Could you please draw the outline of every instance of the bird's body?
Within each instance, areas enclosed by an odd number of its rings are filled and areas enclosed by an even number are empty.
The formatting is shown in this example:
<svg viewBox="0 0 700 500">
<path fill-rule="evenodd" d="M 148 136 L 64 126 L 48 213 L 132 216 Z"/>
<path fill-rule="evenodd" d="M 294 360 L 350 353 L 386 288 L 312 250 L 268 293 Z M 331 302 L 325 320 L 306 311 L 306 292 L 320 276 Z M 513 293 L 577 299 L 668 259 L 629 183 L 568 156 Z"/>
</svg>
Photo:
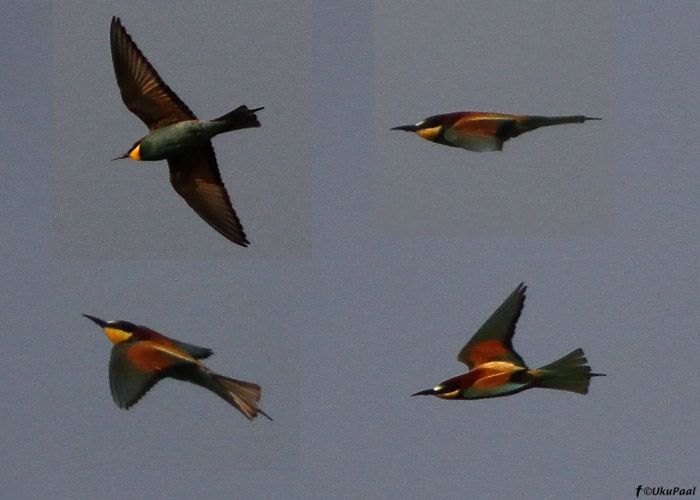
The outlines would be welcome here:
<svg viewBox="0 0 700 500">
<path fill-rule="evenodd" d="M 192 151 L 209 144 L 210 139 L 219 134 L 230 131 L 240 124 L 241 116 L 249 116 L 252 111 L 258 110 L 239 109 L 213 120 L 185 120 L 154 130 L 140 140 L 130 151 L 128 156 L 133 159 L 141 161 L 156 161 L 186 155 Z"/>
<path fill-rule="evenodd" d="M 391 129 L 412 132 L 429 141 L 448 146 L 461 148 L 477 152 L 502 151 L 504 141 L 541 127 L 573 123 L 582 123 L 589 120 L 600 120 L 582 115 L 563 116 L 513 115 L 509 114 L 465 111 L 430 116 L 414 125 L 402 125 Z"/>
<path fill-rule="evenodd" d="M 149 134 L 141 138 L 125 153 L 114 159 L 127 158 L 143 161 L 168 160 L 171 184 L 193 210 L 216 230 L 232 242 L 242 246 L 249 244 L 220 176 L 214 151 L 210 139 L 217 135 L 229 131 L 261 126 L 254 113 L 264 108 L 249 109 L 245 106 L 240 106 L 231 112 L 213 120 L 198 120 L 194 114 L 164 82 L 127 33 L 118 18 L 113 17 L 110 30 L 110 40 L 113 64 L 118 85 L 126 107 L 143 121 L 149 129 Z"/>
<path fill-rule="evenodd" d="M 222 126 L 213 121 L 206 121 L 193 120 L 180 122 L 155 130 L 141 140 L 140 144 L 130 153 L 130 158 L 142 161 L 156 161 L 183 154 L 203 145 L 215 135 L 222 132 L 216 131 Z"/>
<path fill-rule="evenodd" d="M 526 287 L 521 283 L 483 325 L 459 353 L 458 360 L 466 364 L 471 369 L 468 373 L 445 380 L 433 388 L 418 392 L 412 395 L 432 395 L 442 399 L 477 399 L 497 397 L 513 394 L 532 388 L 547 388 L 583 394 L 587 394 L 590 378 L 604 375 L 592 373 L 582 350 L 577 349 L 556 361 L 537 369 L 529 369 L 519 355 L 512 348 L 512 338 L 515 332 L 515 326 L 523 308 Z"/>
<path fill-rule="evenodd" d="M 260 387 L 256 384 L 230 378 L 214 373 L 199 360 L 208 357 L 214 353 L 209 349 L 175 340 L 147 327 L 124 321 L 104 321 L 89 315 L 82 315 L 94 322 L 104 330 L 106 335 L 114 344 L 111 355 L 109 369 L 110 387 L 114 401 L 121 408 L 127 409 L 134 405 L 157 381 L 167 377 L 190 382 L 210 390 L 238 409 L 249 419 L 255 418 L 258 413 L 272 419 L 257 406 L 261 392 Z"/>
</svg>

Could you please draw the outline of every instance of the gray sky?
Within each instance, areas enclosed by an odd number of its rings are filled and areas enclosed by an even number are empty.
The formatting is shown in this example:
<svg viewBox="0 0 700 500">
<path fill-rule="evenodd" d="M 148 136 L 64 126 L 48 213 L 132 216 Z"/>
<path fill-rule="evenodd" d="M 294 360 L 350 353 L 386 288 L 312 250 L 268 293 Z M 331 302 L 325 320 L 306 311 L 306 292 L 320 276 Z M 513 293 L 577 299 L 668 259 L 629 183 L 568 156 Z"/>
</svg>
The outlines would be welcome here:
<svg viewBox="0 0 700 500">
<path fill-rule="evenodd" d="M 421 2 L 375 1 L 374 46 L 374 143 L 376 176 L 375 219 L 379 233 L 402 236 L 550 235 L 594 235 L 612 232 L 614 209 L 613 123 L 614 83 L 613 63 L 614 21 L 612 2 L 579 3 L 494 1 L 465 13 L 465 2 L 441 2 L 431 8 Z M 414 135 L 388 130 L 392 125 L 413 124 L 430 115 L 462 110 L 503 112 L 517 114 L 606 116 L 603 121 L 540 130 L 507 142 L 503 152 L 469 155 L 457 149 L 428 144 Z"/>
<path fill-rule="evenodd" d="M 700 11 L 691 3 L 638 4 L 582 10 L 575 2 L 479 3 L 462 9 L 463 2 L 403 2 L 399 12 L 388 2 L 342 4 L 321 0 L 303 10 L 242 2 L 233 7 L 176 9 L 164 20 L 158 9 L 87 7 L 76 13 L 57 3 L 52 14 L 25 3 L 13 5 L 2 19 L 3 53 L 2 176 L 3 334 L 6 361 L 0 365 L 3 494 L 9 498 L 307 498 L 418 499 L 433 498 L 634 498 L 637 486 L 697 486 L 699 390 L 698 378 L 700 269 L 696 261 L 700 242 L 697 104 L 699 100 L 696 40 Z M 183 236 L 176 236 L 190 210 L 169 187 L 163 164 L 109 163 L 146 130 L 121 104 L 108 57 L 109 18 L 116 13 L 169 85 L 202 117 L 214 117 L 240 104 L 265 105 L 261 129 L 214 139 L 223 176 L 253 245 L 237 249 L 193 215 Z M 593 380 L 587 397 L 540 389 L 500 399 L 458 402 L 408 396 L 466 370 L 455 358 L 460 348 L 521 280 L 530 287 L 513 345 L 528 364 L 538 367 L 582 346 L 593 369 L 609 376 Z M 110 341 L 79 313 L 146 324 L 176 338 L 216 349 L 207 365 L 221 373 L 261 384 L 263 408 L 276 420 L 249 422 L 217 397 L 194 386 L 165 380 L 128 412 L 113 404 L 106 379 Z M 540 130 L 507 142 L 503 153 L 480 154 L 440 147 L 388 128 L 436 113 L 463 109 L 544 114 L 585 113 L 604 121 Z M 482 210 L 458 227 L 479 194 L 473 184 L 489 186 L 489 196 L 511 200 L 481 229 Z M 75 185 L 72 197 L 81 199 L 73 228 L 61 200 L 72 169 L 91 179 Z M 428 192 L 416 225 L 400 218 L 400 184 L 410 197 Z M 73 47 L 84 99 L 63 80 L 64 41 Z M 277 182 L 307 196 L 287 214 L 268 201 L 281 193 Z M 216 66 L 223 57 L 270 76 L 269 86 Z M 559 207 L 566 216 L 536 225 L 537 200 L 546 190 L 551 203 L 539 205 L 546 219 Z M 283 49 L 267 37 L 295 32 L 300 43 Z M 306 98 L 280 102 L 290 77 Z M 313 244 L 276 225 L 285 219 L 306 236 L 313 221 Z M 562 199 L 580 181 L 580 213 Z M 508 210 L 524 214 L 520 232 L 509 225 Z M 217 260 L 195 259 L 200 245 Z M 297 59 L 270 53 L 276 50 L 300 51 Z M 239 22 L 249 26 L 241 53 Z M 287 162 L 273 166 L 266 160 L 287 153 Z M 107 188 L 119 194 L 114 200 L 93 191 Z M 85 133 L 95 138 L 86 146 L 74 142 Z M 179 211 L 171 222 L 152 215 Z M 309 216 L 310 184 L 313 188 L 313 217 Z M 301 124 L 287 107 L 305 115 Z M 126 237 L 128 246 L 109 248 Z"/>
<path fill-rule="evenodd" d="M 62 258 L 154 258 L 298 259 L 311 257 L 311 57 L 310 2 L 221 2 L 209 8 L 181 3 L 173 9 L 172 2 L 134 2 L 116 10 L 113 2 L 58 2 L 54 10 L 54 113 L 62 119 L 54 131 L 55 252 Z M 109 44 L 109 19 L 118 14 L 130 35 L 164 80 L 200 118 L 211 119 L 242 105 L 266 107 L 258 114 L 262 127 L 215 137 L 213 143 L 223 181 L 255 252 L 234 246 L 200 219 L 170 186 L 167 162 L 110 161 L 147 132 L 145 125 L 123 105 L 114 75 Z"/>
</svg>

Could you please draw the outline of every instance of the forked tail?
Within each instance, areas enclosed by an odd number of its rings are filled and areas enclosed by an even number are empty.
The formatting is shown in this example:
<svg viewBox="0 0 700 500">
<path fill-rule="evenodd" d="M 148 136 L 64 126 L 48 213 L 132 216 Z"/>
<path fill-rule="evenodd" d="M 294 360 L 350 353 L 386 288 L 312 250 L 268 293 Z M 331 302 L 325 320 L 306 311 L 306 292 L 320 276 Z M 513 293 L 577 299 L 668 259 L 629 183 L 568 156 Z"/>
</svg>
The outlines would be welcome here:
<svg viewBox="0 0 700 500">
<path fill-rule="evenodd" d="M 252 420 L 260 413 L 270 420 L 273 419 L 259 408 L 258 404 L 261 394 L 261 389 L 259 385 L 244 381 L 230 378 L 213 373 L 209 373 L 213 381 L 213 387 L 208 387 L 232 405 L 241 411 L 248 419 Z"/>
<path fill-rule="evenodd" d="M 572 392 L 580 394 L 587 394 L 590 380 L 594 376 L 603 376 L 605 374 L 591 373 L 591 368 L 586 365 L 587 359 L 585 358 L 583 350 L 579 348 L 559 359 L 551 363 L 536 370 L 539 374 L 535 385 L 540 387 Z"/>
<path fill-rule="evenodd" d="M 260 124 L 255 113 L 265 108 L 262 107 L 251 109 L 244 105 L 242 105 L 232 111 L 213 120 L 212 121 L 226 122 L 227 125 L 224 131 L 229 131 L 256 127 L 260 127 Z"/>
</svg>

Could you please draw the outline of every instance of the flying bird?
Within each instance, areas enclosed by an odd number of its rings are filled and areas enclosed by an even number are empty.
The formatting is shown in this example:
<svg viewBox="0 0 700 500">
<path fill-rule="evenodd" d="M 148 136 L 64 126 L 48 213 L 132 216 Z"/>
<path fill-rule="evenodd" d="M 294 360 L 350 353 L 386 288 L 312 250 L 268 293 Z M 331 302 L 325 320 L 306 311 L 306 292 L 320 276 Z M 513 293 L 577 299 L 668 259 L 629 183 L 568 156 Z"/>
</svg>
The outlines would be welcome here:
<svg viewBox="0 0 700 500">
<path fill-rule="evenodd" d="M 267 414 L 258 407 L 262 389 L 256 384 L 223 376 L 213 372 L 199 361 L 213 354 L 213 350 L 175 340 L 147 327 L 124 321 L 105 321 L 90 315 L 82 314 L 103 329 L 108 338 L 114 343 L 109 364 L 109 377 L 112 396 L 118 407 L 128 409 L 133 405 L 160 380 L 167 377 L 190 382 L 210 390 L 238 409 L 250 420 L 256 417 L 259 413 L 272 420 Z"/>
<path fill-rule="evenodd" d="M 517 137 L 522 134 L 541 127 L 573 123 L 582 123 L 589 120 L 600 120 L 600 118 L 593 118 L 580 115 L 572 116 L 540 116 L 514 115 L 495 113 L 465 111 L 431 116 L 413 125 L 404 125 L 395 127 L 391 129 L 412 132 L 429 141 L 444 145 L 463 148 L 474 152 L 502 151 L 504 142 L 511 138 Z"/>
<path fill-rule="evenodd" d="M 110 31 L 110 41 L 113 66 L 122 99 L 128 109 L 142 120 L 149 129 L 149 133 L 140 139 L 125 153 L 113 159 L 130 158 L 141 161 L 167 160 L 171 183 L 175 190 L 199 216 L 217 231 L 232 242 L 245 247 L 249 243 L 220 176 L 214 151 L 210 139 L 220 133 L 261 126 L 255 114 L 264 108 L 250 109 L 243 105 L 226 114 L 212 120 L 199 120 L 181 99 L 168 87 L 133 41 L 117 17 L 112 17 Z"/>
<path fill-rule="evenodd" d="M 513 350 L 512 341 L 516 324 L 524 305 L 526 287 L 522 282 L 505 300 L 462 349 L 459 353 L 458 360 L 470 367 L 468 373 L 446 380 L 432 388 L 418 392 L 411 396 L 432 395 L 442 399 L 478 399 L 505 396 L 533 388 L 547 388 L 587 395 L 590 379 L 604 374 L 592 373 L 583 352 L 580 348 L 553 362 L 538 369 L 529 369 L 519 355 Z"/>
</svg>

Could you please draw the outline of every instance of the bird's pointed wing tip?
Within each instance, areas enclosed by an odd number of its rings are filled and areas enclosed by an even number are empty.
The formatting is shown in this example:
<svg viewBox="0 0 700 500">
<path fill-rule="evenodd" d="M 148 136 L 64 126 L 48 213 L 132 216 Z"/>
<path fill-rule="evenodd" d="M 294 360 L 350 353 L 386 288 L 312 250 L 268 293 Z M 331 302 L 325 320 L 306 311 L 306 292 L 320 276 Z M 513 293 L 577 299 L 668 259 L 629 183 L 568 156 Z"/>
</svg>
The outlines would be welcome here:
<svg viewBox="0 0 700 500">
<path fill-rule="evenodd" d="M 112 16 L 110 25 L 111 31 L 113 31 L 118 28 L 123 29 L 124 29 L 121 20 L 118 16 Z"/>
</svg>

